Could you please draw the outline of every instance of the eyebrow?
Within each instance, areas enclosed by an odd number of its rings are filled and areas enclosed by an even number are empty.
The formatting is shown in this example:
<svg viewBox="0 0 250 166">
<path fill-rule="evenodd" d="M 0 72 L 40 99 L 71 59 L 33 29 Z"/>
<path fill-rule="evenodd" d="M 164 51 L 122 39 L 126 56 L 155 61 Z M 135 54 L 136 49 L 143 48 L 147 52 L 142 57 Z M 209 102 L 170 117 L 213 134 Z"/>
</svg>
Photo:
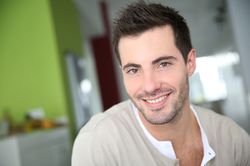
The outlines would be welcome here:
<svg viewBox="0 0 250 166">
<path fill-rule="evenodd" d="M 124 70 L 127 68 L 132 67 L 136 68 L 140 68 L 141 66 L 141 65 L 133 63 L 129 63 L 125 65 L 121 68 Z"/>
<path fill-rule="evenodd" d="M 173 56 L 162 56 L 152 61 L 153 66 L 154 65 L 158 63 L 163 60 L 176 60 L 177 58 Z M 125 69 L 130 67 L 141 68 L 141 65 L 133 63 L 129 63 L 127 64 L 122 67 L 122 70 L 126 70 Z"/>
<path fill-rule="evenodd" d="M 164 56 L 160 57 L 152 61 L 152 63 L 153 65 L 158 63 L 163 60 L 176 60 L 177 58 L 173 56 Z"/>
</svg>

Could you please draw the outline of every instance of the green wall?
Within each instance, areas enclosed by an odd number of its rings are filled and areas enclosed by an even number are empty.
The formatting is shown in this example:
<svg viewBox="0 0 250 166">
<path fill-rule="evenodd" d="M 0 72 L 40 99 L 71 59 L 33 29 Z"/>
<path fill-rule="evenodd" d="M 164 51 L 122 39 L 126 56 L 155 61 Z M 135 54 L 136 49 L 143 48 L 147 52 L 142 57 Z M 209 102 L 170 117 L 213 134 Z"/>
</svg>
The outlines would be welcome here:
<svg viewBox="0 0 250 166">
<path fill-rule="evenodd" d="M 62 115 L 70 115 L 72 121 L 72 111 L 70 101 L 68 95 L 67 80 L 65 70 L 64 53 L 69 50 L 81 56 L 80 27 L 76 12 L 72 1 L 68 0 L 27 0 L 23 1 L 17 0 L 0 0 L 0 88 L 0 115 L 5 108 L 9 110 L 14 120 L 18 123 L 23 122 L 25 113 L 32 108 L 43 107 L 47 118 L 55 118 Z"/>
<path fill-rule="evenodd" d="M 65 52 L 70 51 L 74 53 L 78 56 L 82 56 L 82 48 L 81 43 L 82 43 L 81 39 L 80 28 L 79 16 L 73 3 L 72 0 L 50 0 L 50 5 L 52 10 L 53 20 L 55 26 L 55 30 L 59 53 L 62 57 L 65 53 Z"/>
</svg>

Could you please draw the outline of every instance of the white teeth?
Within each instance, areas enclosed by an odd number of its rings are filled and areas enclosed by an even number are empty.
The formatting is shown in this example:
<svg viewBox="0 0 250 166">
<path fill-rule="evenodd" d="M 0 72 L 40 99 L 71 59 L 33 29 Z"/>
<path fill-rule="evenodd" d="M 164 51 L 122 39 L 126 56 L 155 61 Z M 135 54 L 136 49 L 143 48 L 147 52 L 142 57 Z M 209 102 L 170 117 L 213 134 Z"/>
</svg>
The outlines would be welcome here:
<svg viewBox="0 0 250 166">
<path fill-rule="evenodd" d="M 149 103 L 156 103 L 160 102 L 166 98 L 166 96 L 162 96 L 156 99 L 151 100 L 149 99 L 145 100 Z"/>
</svg>

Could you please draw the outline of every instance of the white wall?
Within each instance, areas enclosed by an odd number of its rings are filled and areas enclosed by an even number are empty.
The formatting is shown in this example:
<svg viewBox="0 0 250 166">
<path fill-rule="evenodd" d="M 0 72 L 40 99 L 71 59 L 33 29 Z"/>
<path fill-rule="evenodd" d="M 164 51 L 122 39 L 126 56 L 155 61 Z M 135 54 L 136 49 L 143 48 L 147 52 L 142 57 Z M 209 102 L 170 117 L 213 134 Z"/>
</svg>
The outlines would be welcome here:
<svg viewBox="0 0 250 166">
<path fill-rule="evenodd" d="M 250 54 L 249 56 L 250 50 L 250 18 L 249 20 L 250 12 L 250 1 L 248 0 L 227 0 L 228 4 L 228 8 L 230 16 L 233 29 L 234 36 L 238 51 L 240 55 L 240 63 L 241 63 L 240 67 L 243 78 L 243 82 L 245 86 L 245 90 L 246 96 L 247 97 L 243 98 L 247 104 L 246 106 L 247 108 L 247 118 L 249 121 L 250 117 L 250 76 L 249 72 L 250 60 Z M 248 130 L 250 134 L 250 123 L 248 123 Z"/>
</svg>

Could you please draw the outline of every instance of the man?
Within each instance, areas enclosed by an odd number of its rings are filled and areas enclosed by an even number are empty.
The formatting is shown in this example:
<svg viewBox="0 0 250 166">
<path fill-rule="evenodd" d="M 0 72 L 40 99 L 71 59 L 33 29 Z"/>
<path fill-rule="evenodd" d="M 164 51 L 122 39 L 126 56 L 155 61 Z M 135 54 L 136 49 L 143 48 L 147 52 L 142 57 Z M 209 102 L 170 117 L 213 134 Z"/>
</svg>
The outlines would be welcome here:
<svg viewBox="0 0 250 166">
<path fill-rule="evenodd" d="M 74 143 L 72 159 L 72 166 L 168 166 L 177 165 L 192 166 L 205 165 L 250 166 L 250 140 L 248 134 L 230 119 L 217 114 L 212 111 L 190 105 L 188 93 L 189 93 L 188 77 L 194 72 L 196 64 L 196 54 L 190 39 L 189 30 L 183 17 L 174 9 L 157 4 L 148 4 L 141 1 L 130 5 L 122 11 L 115 23 L 114 28 L 113 37 L 114 49 L 118 57 L 123 75 L 124 83 L 130 100 L 114 106 L 105 112 L 94 116 L 80 131 Z"/>
</svg>

